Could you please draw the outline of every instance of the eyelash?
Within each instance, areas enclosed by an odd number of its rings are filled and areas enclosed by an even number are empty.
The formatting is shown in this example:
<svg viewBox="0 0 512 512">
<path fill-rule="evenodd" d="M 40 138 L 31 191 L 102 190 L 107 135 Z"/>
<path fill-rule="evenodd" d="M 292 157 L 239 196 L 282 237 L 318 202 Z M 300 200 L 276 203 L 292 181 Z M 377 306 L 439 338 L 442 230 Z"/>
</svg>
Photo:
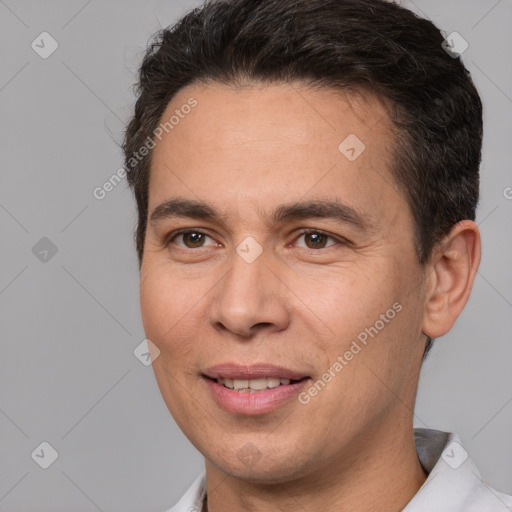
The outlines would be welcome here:
<svg viewBox="0 0 512 512">
<path fill-rule="evenodd" d="M 324 231 L 316 229 L 309 228 L 300 230 L 297 236 L 294 240 L 295 242 L 301 237 L 308 234 L 319 234 L 324 236 L 336 242 L 341 245 L 348 245 L 351 243 L 347 240 L 342 238 L 336 237 Z M 167 247 L 172 243 L 174 239 L 181 235 L 185 234 L 194 233 L 203 235 L 210 238 L 214 238 L 209 235 L 201 230 L 191 229 L 181 229 L 174 232 L 169 235 L 164 242 L 164 246 Z M 319 249 L 315 249 L 304 247 L 301 249 L 317 252 L 323 249 L 327 249 L 333 246 L 324 247 Z M 196 248 L 189 248 L 179 247 L 180 249 L 185 250 L 191 250 L 204 248 L 204 245 Z"/>
</svg>

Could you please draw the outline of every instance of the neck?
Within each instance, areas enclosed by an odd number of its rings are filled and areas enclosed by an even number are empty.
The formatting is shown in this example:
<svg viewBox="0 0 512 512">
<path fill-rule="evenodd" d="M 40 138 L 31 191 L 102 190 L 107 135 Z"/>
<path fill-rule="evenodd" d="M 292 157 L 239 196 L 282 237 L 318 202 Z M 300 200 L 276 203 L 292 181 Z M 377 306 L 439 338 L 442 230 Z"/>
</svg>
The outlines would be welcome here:
<svg viewBox="0 0 512 512">
<path fill-rule="evenodd" d="M 418 459 L 414 439 L 412 423 L 404 434 L 403 429 L 395 429 L 391 435 L 383 436 L 382 428 L 362 435 L 351 444 L 354 448 L 336 455 L 336 459 L 293 480 L 268 484 L 254 483 L 247 479 L 236 478 L 225 473 L 206 460 L 206 480 L 208 492 L 207 512 L 237 512 L 241 510 L 249 512 L 267 512 L 271 510 L 293 511 L 300 510 L 335 510 L 339 512 L 368 512 L 378 510 L 382 512 L 396 512 L 402 510 L 413 497 L 426 480 L 427 476 Z"/>
</svg>

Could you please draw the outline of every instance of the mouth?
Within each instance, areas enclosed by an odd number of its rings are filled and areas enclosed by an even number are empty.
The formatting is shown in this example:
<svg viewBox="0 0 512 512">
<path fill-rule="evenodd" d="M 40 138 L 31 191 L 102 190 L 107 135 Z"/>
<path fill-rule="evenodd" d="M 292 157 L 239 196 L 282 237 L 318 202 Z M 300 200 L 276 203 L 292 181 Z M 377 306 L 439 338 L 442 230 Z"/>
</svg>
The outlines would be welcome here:
<svg viewBox="0 0 512 512">
<path fill-rule="evenodd" d="M 300 379 L 292 379 L 280 377 L 271 377 L 251 379 L 212 378 L 205 376 L 208 379 L 214 381 L 228 389 L 238 392 L 247 393 L 255 393 L 264 391 L 282 386 L 289 386 L 304 381 L 310 377 L 304 377 Z"/>
<path fill-rule="evenodd" d="M 297 396 L 306 386 L 311 377 L 302 373 L 278 366 L 265 364 L 245 365 L 227 363 L 209 368 L 201 375 L 209 391 L 209 395 L 220 408 L 230 413 L 251 416 L 266 414 L 286 404 L 291 407 L 293 397 Z"/>
</svg>

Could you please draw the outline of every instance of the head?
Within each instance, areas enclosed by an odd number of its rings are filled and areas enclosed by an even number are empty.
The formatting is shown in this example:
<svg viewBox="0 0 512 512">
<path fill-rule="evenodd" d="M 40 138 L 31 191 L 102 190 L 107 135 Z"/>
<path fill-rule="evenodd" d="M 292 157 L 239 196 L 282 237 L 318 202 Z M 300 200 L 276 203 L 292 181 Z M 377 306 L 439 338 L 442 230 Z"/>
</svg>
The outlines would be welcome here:
<svg viewBox="0 0 512 512">
<path fill-rule="evenodd" d="M 420 368 L 434 338 L 446 334 L 467 302 L 479 260 L 479 236 L 474 221 L 478 197 L 483 107 L 463 62 L 445 53 L 439 28 L 394 3 L 378 0 L 268 0 L 223 0 L 207 3 L 157 35 L 141 65 L 136 112 L 127 129 L 124 143 L 125 163 L 138 206 L 136 242 L 141 272 L 141 311 L 146 335 L 161 351 L 153 366 L 165 402 L 181 428 L 208 460 L 229 472 L 265 480 L 267 474 L 242 462 L 243 447 L 256 447 L 273 476 L 284 479 L 332 461 L 333 454 L 352 456 L 346 448 L 388 424 L 410 421 Z M 212 398 L 206 374 L 211 365 L 240 361 L 244 364 L 272 363 L 296 370 L 309 379 L 300 398 L 262 414 L 248 415 L 223 410 Z M 298 456 L 294 451 L 297 445 L 305 449 Z"/>
</svg>

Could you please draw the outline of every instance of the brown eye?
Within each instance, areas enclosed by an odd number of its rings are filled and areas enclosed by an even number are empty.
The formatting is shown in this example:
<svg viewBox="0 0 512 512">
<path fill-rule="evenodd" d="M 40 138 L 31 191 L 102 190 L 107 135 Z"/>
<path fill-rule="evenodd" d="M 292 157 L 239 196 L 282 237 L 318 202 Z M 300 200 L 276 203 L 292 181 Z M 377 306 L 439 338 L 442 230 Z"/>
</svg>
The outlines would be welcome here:
<svg viewBox="0 0 512 512">
<path fill-rule="evenodd" d="M 341 242 L 333 237 L 326 234 L 322 232 L 314 230 L 308 231 L 303 231 L 297 239 L 296 245 L 303 248 L 312 249 L 323 249 Z M 305 243 L 301 244 L 297 242 L 303 238 Z"/>
<path fill-rule="evenodd" d="M 325 247 L 328 237 L 322 234 L 318 233 L 306 233 L 304 236 L 306 244 L 309 248 L 321 248 Z"/>
<path fill-rule="evenodd" d="M 204 239 L 205 237 L 202 233 L 194 232 L 188 232 L 190 233 L 186 233 L 182 234 L 183 238 L 183 240 L 186 246 L 192 248 L 199 247 L 204 243 Z"/>
<path fill-rule="evenodd" d="M 187 230 L 185 231 L 181 231 L 177 233 L 169 239 L 168 245 L 172 243 L 176 245 L 181 248 L 190 249 L 205 247 L 204 246 L 206 239 L 214 240 L 211 237 L 199 231 L 193 230 Z M 178 242 L 181 240 L 181 243 Z"/>
</svg>

